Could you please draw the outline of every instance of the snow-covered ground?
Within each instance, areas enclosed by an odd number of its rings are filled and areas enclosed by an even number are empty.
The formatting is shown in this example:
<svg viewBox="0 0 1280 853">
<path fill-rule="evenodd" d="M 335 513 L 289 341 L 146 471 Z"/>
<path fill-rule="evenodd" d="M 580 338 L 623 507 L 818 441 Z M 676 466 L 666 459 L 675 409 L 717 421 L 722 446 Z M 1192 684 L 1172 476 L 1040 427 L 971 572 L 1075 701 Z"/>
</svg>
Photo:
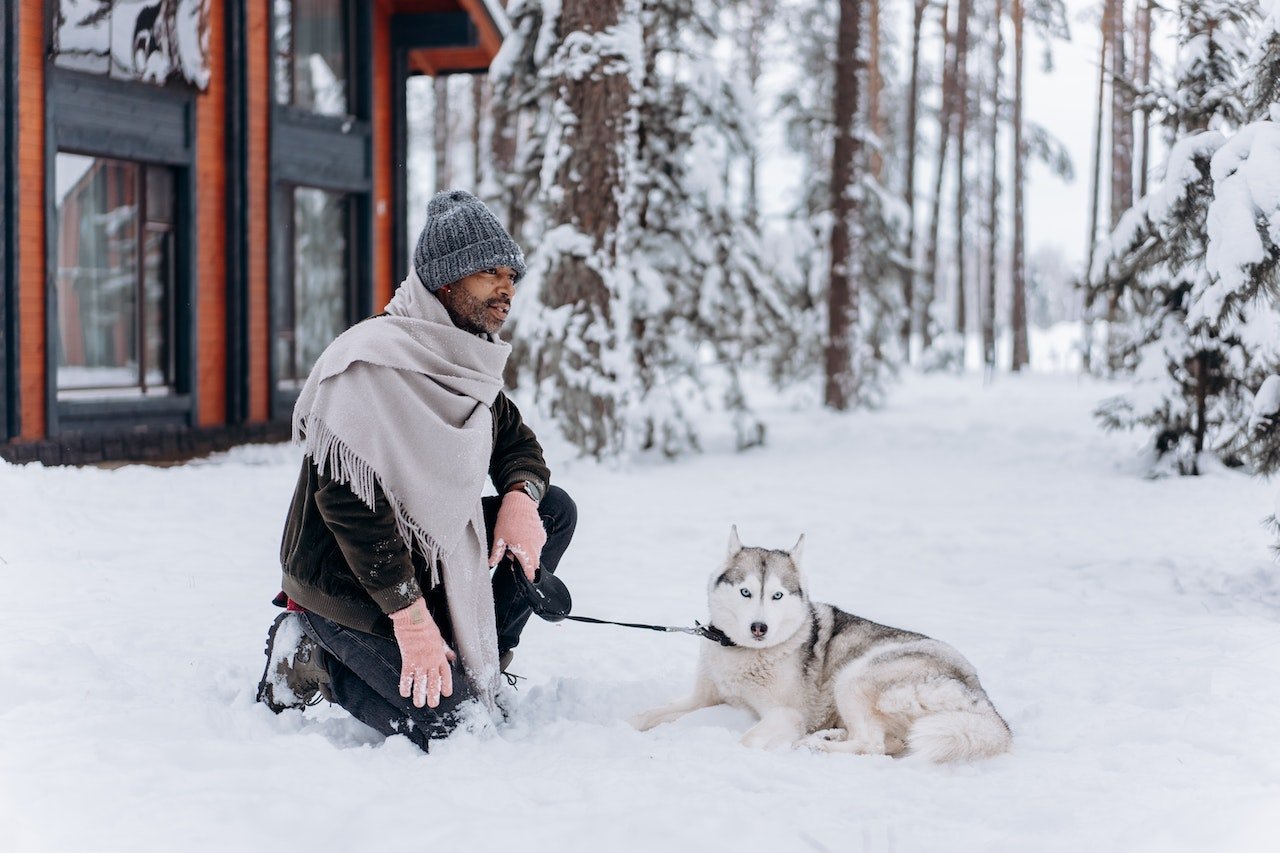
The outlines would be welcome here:
<svg viewBox="0 0 1280 853">
<path fill-rule="evenodd" d="M 623 718 L 687 690 L 700 639 L 602 626 L 532 623 L 512 668 L 524 675 L 509 724 L 455 735 L 427 756 L 400 739 L 384 741 L 333 707 L 274 716 L 252 700 L 277 581 L 276 548 L 299 457 L 291 447 L 253 447 L 182 467 L 109 470 L 0 466 L 0 848 L 9 851 L 503 850 L 820 851 L 1272 851 L 1280 848 L 1280 578 L 1260 519 L 1271 511 L 1273 487 L 1233 472 L 1152 482 L 1135 474 L 1132 437 L 1100 434 L 1088 412 L 1113 387 L 1043 374 L 981 386 L 977 378 L 909 377 L 882 412 L 842 417 L 779 405 L 769 410 L 770 447 L 740 456 L 714 450 L 688 462 L 605 466 L 552 458 L 557 481 L 578 499 L 581 524 L 562 568 L 582 615 L 686 625 L 703 616 L 704 584 L 736 522 L 746 543 L 788 548 L 803 531 L 811 594 L 876 620 L 932 634 L 969 656 L 1016 736 L 1014 753 L 979 765 L 938 767 L 891 759 L 751 751 L 737 744 L 749 716 L 719 707 L 642 735 Z"/>
</svg>

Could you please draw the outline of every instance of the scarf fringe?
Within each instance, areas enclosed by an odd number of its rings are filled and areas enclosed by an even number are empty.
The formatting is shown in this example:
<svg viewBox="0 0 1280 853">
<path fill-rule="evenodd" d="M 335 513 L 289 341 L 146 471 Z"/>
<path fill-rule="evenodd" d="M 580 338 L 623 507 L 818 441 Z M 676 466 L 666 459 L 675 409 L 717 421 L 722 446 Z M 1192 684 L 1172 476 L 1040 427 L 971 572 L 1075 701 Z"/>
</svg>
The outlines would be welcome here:
<svg viewBox="0 0 1280 853">
<path fill-rule="evenodd" d="M 348 486 L 356 497 L 372 510 L 375 506 L 375 489 L 381 489 L 393 511 L 398 535 L 410 550 L 416 546 L 426 559 L 430 568 L 429 586 L 434 587 L 440 583 L 440 564 L 442 549 L 435 539 L 413 519 L 397 496 L 387 488 L 375 470 L 364 460 L 355 454 L 321 419 L 313 417 L 305 420 L 295 412 L 292 425 L 292 438 L 316 464 L 319 471 Z"/>
</svg>

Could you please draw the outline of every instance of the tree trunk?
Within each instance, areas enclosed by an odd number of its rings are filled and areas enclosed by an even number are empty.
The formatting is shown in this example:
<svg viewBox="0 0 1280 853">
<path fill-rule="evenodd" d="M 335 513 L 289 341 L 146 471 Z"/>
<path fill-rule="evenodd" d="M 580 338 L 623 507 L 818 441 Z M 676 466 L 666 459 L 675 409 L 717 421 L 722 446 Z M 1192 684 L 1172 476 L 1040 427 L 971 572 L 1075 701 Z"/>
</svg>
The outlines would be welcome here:
<svg viewBox="0 0 1280 853">
<path fill-rule="evenodd" d="M 901 346 L 904 360 L 910 361 L 910 343 L 913 323 L 915 282 L 917 274 L 915 254 L 916 231 L 915 208 L 915 178 L 919 104 L 921 43 L 924 12 L 929 4 L 929 0 L 915 0 L 911 36 L 911 63 L 906 131 L 906 150 L 904 199 L 909 213 L 905 252 L 908 262 L 903 272 L 903 296 L 904 310 L 900 333 Z"/>
<path fill-rule="evenodd" d="M 868 152 L 868 164 L 869 174 L 883 185 L 884 158 L 883 147 L 887 135 L 881 105 L 883 86 L 883 79 L 881 69 L 881 0 L 866 0 L 868 46 L 867 87 L 867 124 L 875 139 L 875 143 Z"/>
<path fill-rule="evenodd" d="M 836 76 L 833 109 L 836 132 L 834 146 L 831 183 L 833 224 L 831 236 L 828 302 L 828 338 L 825 350 L 825 406 L 843 412 L 858 400 L 859 376 L 854 364 L 858 351 L 858 290 L 856 254 L 858 208 L 854 190 L 854 168 L 858 159 L 860 135 L 854 125 L 858 118 L 859 97 L 858 62 L 862 0 L 841 0 L 836 49 Z"/>
<path fill-rule="evenodd" d="M 519 182 L 515 176 L 518 145 L 518 134 L 517 130 L 518 110 L 512 109 L 507 97 L 493 97 L 492 102 L 488 169 L 492 179 L 489 183 L 493 194 L 486 198 L 486 202 L 503 221 L 507 229 L 516 240 L 520 242 L 523 226 L 523 213 L 518 190 Z"/>
<path fill-rule="evenodd" d="M 765 27 L 773 14 L 776 0 L 752 0 L 748 5 L 746 22 L 740 29 L 741 48 L 743 52 L 747 77 L 754 102 L 758 92 L 758 84 L 762 74 L 762 58 Z M 756 145 L 752 144 L 747 157 L 747 177 L 746 198 L 747 220 L 753 229 L 758 229 L 760 222 L 759 195 L 759 153 Z"/>
<path fill-rule="evenodd" d="M 450 141 L 450 114 L 447 76 L 436 76 L 433 81 L 434 97 L 434 114 L 433 137 L 435 161 L 436 190 L 441 191 L 453 187 L 453 179 L 449 154 Z"/>
<path fill-rule="evenodd" d="M 1152 10 L 1152 0 L 1139 0 L 1135 13 L 1135 66 L 1138 86 L 1144 94 L 1144 102 L 1141 118 L 1141 137 L 1138 145 L 1139 151 L 1138 198 L 1145 197 L 1147 193 L 1150 150 L 1151 108 L 1146 93 L 1151 81 L 1152 54 L 1151 45 L 1153 23 Z"/>
<path fill-rule="evenodd" d="M 967 264 L 966 225 L 968 201 L 968 188 L 966 165 L 969 102 L 968 71 L 968 36 L 972 0 L 959 0 L 956 47 L 956 116 L 957 120 L 956 139 L 957 155 L 955 243 L 956 283 L 955 328 L 960 338 L 959 367 L 964 369 L 967 332 L 967 277 L 966 268 Z"/>
<path fill-rule="evenodd" d="M 931 320 L 931 306 L 939 291 L 938 274 L 938 251 L 941 220 L 942 195 L 949 142 L 952 134 L 953 91 L 955 84 L 955 57 L 954 42 L 948 26 L 950 0 L 946 0 L 943 7 L 942 25 L 944 48 L 943 76 L 941 86 L 941 101 L 939 115 L 939 142 L 927 243 L 924 281 L 927 289 L 922 295 L 920 310 L 920 325 L 922 350 L 928 350 L 932 344 L 933 330 Z"/>
<path fill-rule="evenodd" d="M 1133 204 L 1133 97 L 1125 44 L 1126 35 L 1125 0 L 1111 0 L 1110 29 L 1111 88 L 1112 96 L 1112 145 L 1111 228 L 1115 228 L 1120 218 Z"/>
<path fill-rule="evenodd" d="M 1023 137 L 1024 56 L 1024 0 L 1012 0 L 1012 13 L 1014 29 L 1014 108 L 1013 112 L 1014 186 L 1014 218 L 1012 264 L 1012 299 L 1011 322 L 1013 340 L 1011 369 L 1016 373 L 1029 365 L 1029 349 L 1026 301 L 1025 238 L 1025 212 L 1024 201 L 1026 152 Z"/>
<path fill-rule="evenodd" d="M 988 204 L 987 264 L 986 271 L 985 303 L 982 316 L 984 366 L 993 374 L 995 367 L 995 313 L 996 299 L 1000 180 L 999 175 L 999 145 L 1001 68 L 1004 50 L 1003 34 L 1001 29 L 1004 15 L 1004 0 L 996 0 L 994 18 L 996 31 L 994 41 L 992 64 L 992 114 L 990 126 L 990 180 Z"/>
<path fill-rule="evenodd" d="M 482 153 L 483 121 L 488 112 L 486 92 L 487 75 L 471 75 L 472 99 L 471 147 L 473 167 L 472 178 L 473 191 L 478 192 L 483 183 L 484 161 Z"/>
<path fill-rule="evenodd" d="M 1104 6 L 1101 28 L 1098 61 L 1098 81 L 1096 93 L 1095 129 L 1091 171 L 1091 197 L 1086 252 L 1086 265 L 1083 278 L 1086 294 L 1090 293 L 1092 272 L 1097 246 L 1100 211 L 1103 128 L 1105 111 L 1106 60 L 1108 51 L 1110 3 Z M 1092 368 L 1093 321 L 1087 296 L 1082 316 L 1083 332 L 1082 367 L 1087 374 Z"/>
<path fill-rule="evenodd" d="M 567 113 L 560 130 L 563 151 L 555 177 L 548 230 L 567 225 L 586 239 L 587 246 L 556 252 L 545 277 L 542 298 L 548 309 L 567 308 L 562 337 L 545 345 L 538 364 L 538 382 L 552 381 L 556 387 L 553 408 L 565 437 L 586 453 L 597 457 L 617 451 L 623 439 L 617 395 L 609 392 L 617 370 L 607 357 L 619 344 L 612 314 L 610 282 L 618 262 L 621 213 L 619 201 L 626 189 L 625 153 L 632 95 L 626 60 L 615 54 L 592 56 L 596 68 L 588 73 L 565 73 L 556 81 L 560 103 L 558 112 Z M 564 0 L 559 29 L 566 38 L 575 33 L 592 37 L 620 24 L 626 0 Z"/>
</svg>

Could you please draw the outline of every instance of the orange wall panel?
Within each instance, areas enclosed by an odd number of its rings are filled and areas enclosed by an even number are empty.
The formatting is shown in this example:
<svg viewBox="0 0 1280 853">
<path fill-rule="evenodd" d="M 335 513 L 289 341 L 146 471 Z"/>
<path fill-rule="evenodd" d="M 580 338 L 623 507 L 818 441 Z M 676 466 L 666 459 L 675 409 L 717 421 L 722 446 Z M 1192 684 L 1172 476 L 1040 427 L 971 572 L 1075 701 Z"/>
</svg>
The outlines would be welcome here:
<svg viewBox="0 0 1280 853">
<path fill-rule="evenodd" d="M 268 3 L 249 3 L 246 10 L 247 150 L 247 224 L 248 230 L 249 416 L 250 422 L 266 422 L 269 418 L 269 396 L 270 300 L 269 285 L 270 205 L 269 136 L 273 81 L 269 61 L 271 45 L 268 35 Z"/>
<path fill-rule="evenodd" d="M 16 46 L 18 85 L 17 153 L 19 190 L 18 197 L 18 284 L 19 388 L 21 412 L 21 439 L 38 439 L 46 436 L 46 310 L 45 117 L 44 97 L 45 76 L 44 11 L 40 0 L 24 0 L 20 11 Z"/>
<path fill-rule="evenodd" d="M 196 294 L 198 323 L 196 364 L 199 425 L 218 425 L 226 422 L 227 306 L 226 228 L 227 208 L 226 136 L 225 17 L 221 14 L 212 14 L 209 21 L 209 60 L 210 86 L 196 98 L 196 109 L 197 257 Z"/>
</svg>

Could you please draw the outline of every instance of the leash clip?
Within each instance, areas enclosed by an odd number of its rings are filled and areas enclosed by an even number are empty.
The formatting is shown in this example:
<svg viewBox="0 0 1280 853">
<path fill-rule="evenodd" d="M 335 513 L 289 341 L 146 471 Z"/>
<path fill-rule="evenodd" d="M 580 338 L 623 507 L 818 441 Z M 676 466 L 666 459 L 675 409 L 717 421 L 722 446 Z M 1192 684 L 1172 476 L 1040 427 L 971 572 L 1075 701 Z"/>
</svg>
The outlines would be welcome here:
<svg viewBox="0 0 1280 853">
<path fill-rule="evenodd" d="M 695 633 L 705 638 L 716 642 L 725 647 L 729 647 L 737 645 L 721 630 L 712 625 L 706 626 L 695 620 Z"/>
</svg>

